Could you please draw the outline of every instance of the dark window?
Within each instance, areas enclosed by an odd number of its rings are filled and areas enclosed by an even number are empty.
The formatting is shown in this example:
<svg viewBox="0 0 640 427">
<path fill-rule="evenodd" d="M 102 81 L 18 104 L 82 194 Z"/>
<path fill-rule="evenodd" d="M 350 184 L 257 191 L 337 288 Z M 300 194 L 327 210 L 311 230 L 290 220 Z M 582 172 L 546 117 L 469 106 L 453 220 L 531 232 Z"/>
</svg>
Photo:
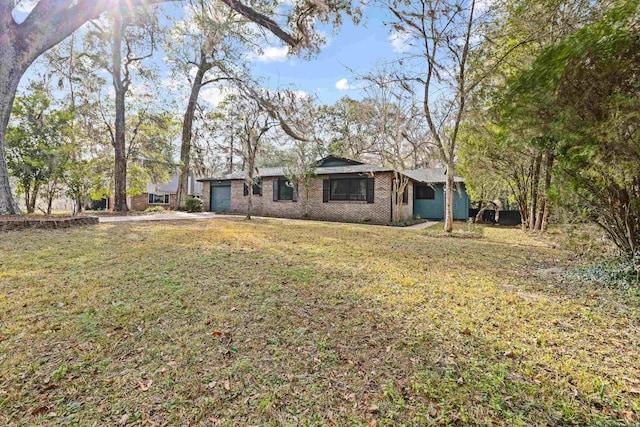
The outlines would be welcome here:
<svg viewBox="0 0 640 427">
<path fill-rule="evenodd" d="M 254 183 L 252 187 L 252 194 L 255 195 L 262 196 L 262 181 L 260 180 L 254 180 Z M 248 188 L 246 183 L 244 183 L 243 193 L 244 197 L 248 195 Z"/>
<path fill-rule="evenodd" d="M 252 189 L 252 194 L 255 195 L 262 195 L 262 181 L 260 180 L 258 180 L 253 184 Z"/>
<path fill-rule="evenodd" d="M 293 187 L 292 183 L 285 178 L 278 178 L 278 200 L 293 200 Z"/>
<path fill-rule="evenodd" d="M 341 178 L 339 179 L 331 179 L 330 186 L 330 200 L 347 201 L 367 201 L 367 178 Z"/>
<path fill-rule="evenodd" d="M 427 185 L 425 186 L 416 186 L 416 199 L 427 199 L 431 200 L 435 199 L 435 191 L 433 187 Z"/>
<path fill-rule="evenodd" d="M 168 194 L 160 195 L 162 194 L 157 194 L 149 193 L 148 196 L 148 203 L 151 204 L 169 204 L 170 197 Z"/>
</svg>

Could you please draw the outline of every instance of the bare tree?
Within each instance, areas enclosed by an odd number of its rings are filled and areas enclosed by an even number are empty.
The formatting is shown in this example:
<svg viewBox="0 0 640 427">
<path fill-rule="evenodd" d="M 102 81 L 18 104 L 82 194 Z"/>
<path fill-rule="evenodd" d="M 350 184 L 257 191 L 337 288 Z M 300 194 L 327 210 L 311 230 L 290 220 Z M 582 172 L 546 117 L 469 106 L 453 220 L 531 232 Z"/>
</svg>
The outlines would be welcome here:
<svg viewBox="0 0 640 427">
<path fill-rule="evenodd" d="M 277 122 L 286 139 L 290 140 L 285 176 L 298 190 L 301 186 L 303 197 L 299 198 L 302 216 L 308 218 L 310 205 L 310 193 L 313 182 L 316 177 L 317 159 L 327 151 L 319 135 L 323 131 L 319 129 L 317 99 L 307 94 L 297 92 L 293 90 L 286 90 L 277 92 L 269 93 L 267 99 L 262 99 L 263 104 L 269 113 Z"/>
<path fill-rule="evenodd" d="M 368 105 L 369 115 L 364 119 L 369 121 L 369 126 L 372 131 L 369 136 L 371 149 L 378 163 L 383 166 L 392 167 L 394 176 L 392 187 L 392 195 L 394 206 L 393 222 L 401 222 L 403 215 L 403 206 L 406 202 L 404 193 L 409 183 L 409 178 L 400 171 L 427 163 L 432 154 L 429 145 L 429 132 L 423 124 L 421 112 L 416 106 L 416 100 L 411 91 L 406 91 L 403 87 L 403 81 L 396 78 L 396 74 L 385 66 L 381 66 L 362 78 L 368 83 L 364 89 L 366 96 L 365 101 Z"/>
<path fill-rule="evenodd" d="M 464 118 L 466 103 L 474 84 L 470 82 L 467 68 L 473 31 L 477 31 L 476 0 L 422 0 L 411 2 L 392 0 L 387 5 L 394 18 L 393 25 L 395 36 L 406 39 L 409 58 L 420 72 L 414 75 L 404 73 L 397 77 L 407 82 L 407 89 L 414 90 L 413 82 L 422 86 L 424 116 L 427 122 L 433 142 L 446 166 L 445 203 L 445 232 L 451 232 L 453 228 L 453 197 L 456 160 L 456 149 L 460 127 Z"/>
<path fill-rule="evenodd" d="M 248 197 L 247 204 L 246 219 L 250 220 L 253 210 L 253 190 L 258 172 L 257 160 L 265 138 L 278 124 L 268 113 L 260 101 L 260 93 L 266 91 L 254 88 L 250 82 L 243 82 L 243 90 L 226 97 L 222 105 L 218 107 L 217 118 L 232 130 L 226 136 L 231 136 L 240 142 L 240 147 L 233 148 L 241 158 L 243 163 L 245 192 Z"/>
</svg>

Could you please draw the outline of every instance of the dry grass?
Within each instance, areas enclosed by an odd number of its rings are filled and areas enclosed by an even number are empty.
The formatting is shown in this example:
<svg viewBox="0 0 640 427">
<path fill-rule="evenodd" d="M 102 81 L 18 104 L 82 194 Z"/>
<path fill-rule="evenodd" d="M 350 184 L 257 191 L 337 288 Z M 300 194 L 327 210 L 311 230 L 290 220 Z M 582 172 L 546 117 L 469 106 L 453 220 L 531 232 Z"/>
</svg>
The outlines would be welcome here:
<svg viewBox="0 0 640 427">
<path fill-rule="evenodd" d="M 435 238 L 431 230 L 417 232 L 380 227 L 304 222 L 217 220 L 212 221 L 114 224 L 66 231 L 34 231 L 0 234 L 0 425 L 454 425 L 622 425 L 640 422 L 640 302 L 628 294 L 558 283 L 553 275 L 539 276 L 535 270 L 572 263 L 572 254 L 547 238 L 537 239 L 513 229 L 481 228 L 484 238 Z"/>
</svg>

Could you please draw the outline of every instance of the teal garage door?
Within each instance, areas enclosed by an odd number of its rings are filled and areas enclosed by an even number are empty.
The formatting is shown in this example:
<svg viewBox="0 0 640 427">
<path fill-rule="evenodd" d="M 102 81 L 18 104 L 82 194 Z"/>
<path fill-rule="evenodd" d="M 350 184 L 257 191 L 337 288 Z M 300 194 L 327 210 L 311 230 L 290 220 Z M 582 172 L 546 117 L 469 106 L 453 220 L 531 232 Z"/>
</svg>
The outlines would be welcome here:
<svg viewBox="0 0 640 427">
<path fill-rule="evenodd" d="M 213 212 L 226 212 L 230 210 L 231 188 L 231 184 L 221 184 L 217 185 L 211 185 L 210 210 Z"/>
</svg>

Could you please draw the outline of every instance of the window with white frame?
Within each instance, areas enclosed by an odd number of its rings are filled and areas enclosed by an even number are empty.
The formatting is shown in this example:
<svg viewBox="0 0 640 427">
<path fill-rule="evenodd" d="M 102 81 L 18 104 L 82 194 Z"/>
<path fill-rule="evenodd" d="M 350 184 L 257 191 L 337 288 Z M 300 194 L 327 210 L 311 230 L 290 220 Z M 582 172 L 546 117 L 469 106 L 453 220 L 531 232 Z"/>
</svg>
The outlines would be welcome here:
<svg viewBox="0 0 640 427">
<path fill-rule="evenodd" d="M 168 194 L 159 194 L 149 193 L 148 198 L 148 204 L 163 204 L 165 205 L 170 203 L 170 195 Z"/>
</svg>

